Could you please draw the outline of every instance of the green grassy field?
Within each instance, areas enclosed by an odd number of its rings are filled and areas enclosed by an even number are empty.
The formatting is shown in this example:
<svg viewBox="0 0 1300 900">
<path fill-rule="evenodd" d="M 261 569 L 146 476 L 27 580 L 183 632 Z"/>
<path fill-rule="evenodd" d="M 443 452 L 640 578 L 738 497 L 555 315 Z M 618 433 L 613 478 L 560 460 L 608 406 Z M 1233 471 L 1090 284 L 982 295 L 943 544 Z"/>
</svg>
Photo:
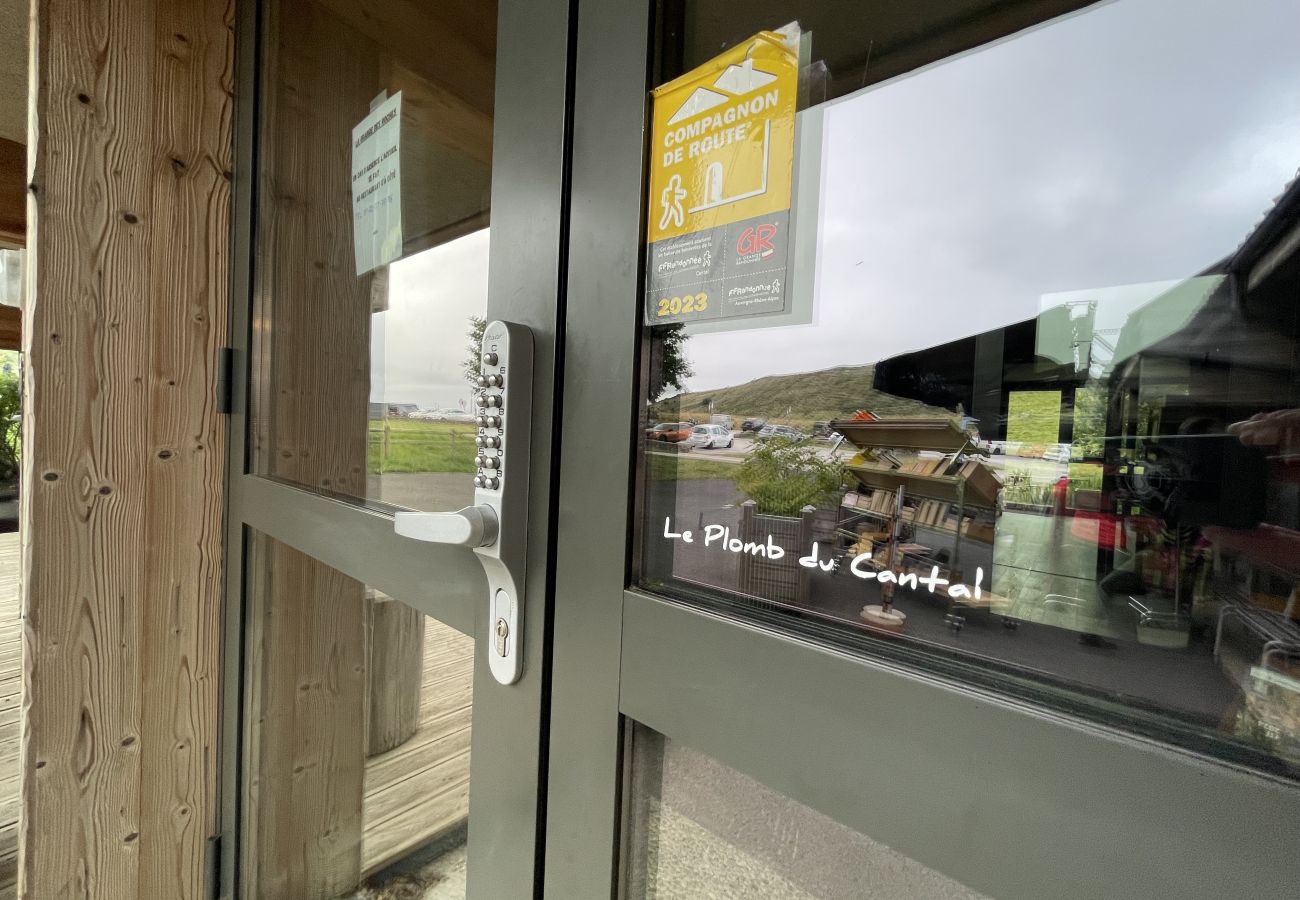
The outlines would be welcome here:
<svg viewBox="0 0 1300 900">
<path fill-rule="evenodd" d="M 1009 396 L 1006 441 L 1038 445 L 1054 444 L 1060 442 L 1061 391 L 1012 391 Z"/>
<path fill-rule="evenodd" d="M 372 420 L 369 424 L 369 470 L 375 474 L 398 473 L 473 473 L 474 466 L 476 429 L 472 424 L 403 419 Z M 652 452 L 647 459 L 652 477 L 657 480 L 688 480 L 718 478 L 734 480 L 739 466 L 684 454 L 679 456 Z"/>
<path fill-rule="evenodd" d="M 1022 466 L 1009 465 L 1005 472 L 1006 480 L 1004 495 L 1005 502 L 1049 507 L 1053 501 L 1053 486 L 1058 475 L 1053 470 L 1033 469 Z M 1076 506 L 1076 493 L 1081 490 L 1100 490 L 1103 481 L 1102 466 L 1092 463 L 1072 463 L 1067 464 L 1066 472 L 1068 479 L 1067 505 Z"/>
<path fill-rule="evenodd" d="M 948 410 L 874 390 L 874 365 L 838 367 L 815 372 L 763 377 L 740 385 L 708 391 L 686 393 L 660 402 L 656 411 L 658 420 L 665 421 L 678 417 L 707 421 L 710 401 L 715 412 L 733 416 L 737 428 L 745 418 L 764 417 L 774 422 L 807 428 L 814 422 L 850 417 L 858 409 L 867 409 L 881 416 L 945 417 L 952 415 Z"/>
<path fill-rule="evenodd" d="M 688 455 L 675 455 L 659 453 L 652 451 L 647 454 L 647 463 L 651 478 L 656 481 L 669 480 L 677 480 L 726 479 L 734 481 L 740 469 L 739 465 L 720 462 L 713 460 L 694 458 Z"/>
<path fill-rule="evenodd" d="M 1103 480 L 1102 465 L 1093 463 L 1072 463 L 1068 464 L 1068 472 L 1071 484 L 1074 489 L 1101 489 Z"/>
<path fill-rule="evenodd" d="M 474 465 L 476 428 L 472 423 L 455 423 L 405 419 L 370 420 L 369 427 L 368 464 L 370 473 L 473 473 Z"/>
</svg>

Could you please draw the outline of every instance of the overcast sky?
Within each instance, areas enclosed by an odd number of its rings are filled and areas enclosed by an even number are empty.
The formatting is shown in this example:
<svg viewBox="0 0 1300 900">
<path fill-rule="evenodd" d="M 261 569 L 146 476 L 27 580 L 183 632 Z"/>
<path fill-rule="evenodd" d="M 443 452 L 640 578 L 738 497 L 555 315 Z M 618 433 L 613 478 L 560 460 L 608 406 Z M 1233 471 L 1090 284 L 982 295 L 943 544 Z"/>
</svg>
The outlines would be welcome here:
<svg viewBox="0 0 1300 900">
<path fill-rule="evenodd" d="M 865 363 L 1028 318 L 1041 310 L 1043 295 L 1181 278 L 1193 274 L 1233 250 L 1300 166 L 1300 5 L 1293 1 L 1119 0 L 902 80 L 840 100 L 827 108 L 816 292 L 816 322 L 813 326 L 697 335 L 690 343 L 694 390 L 720 387 L 763 375 Z"/>
<path fill-rule="evenodd" d="M 817 234 L 818 258 L 814 325 L 695 335 L 688 344 L 694 390 L 722 387 L 762 376 L 866 363 L 1027 318 L 1042 310 L 1045 295 L 1178 279 L 1194 274 L 1233 251 L 1300 167 L 1300 4 L 1293 0 L 1120 0 L 889 84 L 846 97 L 826 107 L 826 148 Z M 466 395 L 457 369 L 464 356 L 466 317 L 486 307 L 487 238 L 481 232 L 393 266 L 391 310 L 384 314 L 384 398 L 447 407 Z"/>
<path fill-rule="evenodd" d="M 471 397 L 470 385 L 463 379 L 461 366 L 468 356 L 470 316 L 484 316 L 487 304 L 489 230 L 484 229 L 389 266 L 389 309 L 372 317 L 371 400 L 395 403 L 416 403 L 425 408 L 454 408 Z"/>
</svg>

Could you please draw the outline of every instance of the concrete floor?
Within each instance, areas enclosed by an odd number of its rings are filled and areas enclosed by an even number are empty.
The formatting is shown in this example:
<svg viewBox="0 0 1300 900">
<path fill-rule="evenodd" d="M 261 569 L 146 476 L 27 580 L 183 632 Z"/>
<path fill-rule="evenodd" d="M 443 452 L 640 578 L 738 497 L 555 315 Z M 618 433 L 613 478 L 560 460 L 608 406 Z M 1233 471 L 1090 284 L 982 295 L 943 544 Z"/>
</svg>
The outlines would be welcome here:
<svg viewBox="0 0 1300 900">
<path fill-rule="evenodd" d="M 458 832 L 414 853 L 405 860 L 371 877 L 349 900 L 462 900 L 466 895 L 466 830 L 462 827 Z"/>
<path fill-rule="evenodd" d="M 374 879 L 372 884 L 365 886 L 352 896 L 352 900 L 462 900 L 466 895 L 466 849 L 464 843 L 416 868 Z"/>
</svg>

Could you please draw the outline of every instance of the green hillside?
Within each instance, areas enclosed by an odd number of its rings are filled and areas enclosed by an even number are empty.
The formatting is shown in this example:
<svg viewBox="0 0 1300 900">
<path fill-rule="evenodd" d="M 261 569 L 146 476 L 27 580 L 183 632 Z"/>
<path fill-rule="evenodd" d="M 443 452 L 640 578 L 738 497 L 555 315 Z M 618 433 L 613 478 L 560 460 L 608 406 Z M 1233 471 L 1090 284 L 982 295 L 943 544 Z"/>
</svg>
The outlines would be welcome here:
<svg viewBox="0 0 1300 900">
<path fill-rule="evenodd" d="M 874 365 L 838 367 L 816 372 L 764 377 L 739 385 L 714 390 L 690 392 L 657 403 L 656 416 L 661 420 L 678 416 L 698 418 L 708 415 L 710 399 L 715 413 L 733 415 L 738 425 L 743 418 L 762 417 L 776 422 L 806 426 L 815 421 L 850 417 L 855 411 L 865 408 L 881 416 L 949 416 L 950 411 L 876 391 L 871 386 L 874 379 Z"/>
</svg>

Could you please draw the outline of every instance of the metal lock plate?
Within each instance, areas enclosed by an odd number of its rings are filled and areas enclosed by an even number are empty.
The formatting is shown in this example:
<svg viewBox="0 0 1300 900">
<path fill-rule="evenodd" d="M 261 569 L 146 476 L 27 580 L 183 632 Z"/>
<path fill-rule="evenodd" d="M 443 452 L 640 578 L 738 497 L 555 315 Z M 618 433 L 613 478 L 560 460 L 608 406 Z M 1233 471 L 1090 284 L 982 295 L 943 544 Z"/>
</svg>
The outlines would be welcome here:
<svg viewBox="0 0 1300 900">
<path fill-rule="evenodd" d="M 516 682 L 522 671 L 520 632 L 527 534 L 529 461 L 531 430 L 532 334 L 525 326 L 493 320 L 484 329 L 476 402 L 477 446 L 474 505 L 455 513 L 398 512 L 394 517 L 397 533 L 424 541 L 472 547 L 487 576 L 489 596 L 488 636 L 493 650 L 488 656 L 493 677 L 504 685 Z"/>
</svg>

